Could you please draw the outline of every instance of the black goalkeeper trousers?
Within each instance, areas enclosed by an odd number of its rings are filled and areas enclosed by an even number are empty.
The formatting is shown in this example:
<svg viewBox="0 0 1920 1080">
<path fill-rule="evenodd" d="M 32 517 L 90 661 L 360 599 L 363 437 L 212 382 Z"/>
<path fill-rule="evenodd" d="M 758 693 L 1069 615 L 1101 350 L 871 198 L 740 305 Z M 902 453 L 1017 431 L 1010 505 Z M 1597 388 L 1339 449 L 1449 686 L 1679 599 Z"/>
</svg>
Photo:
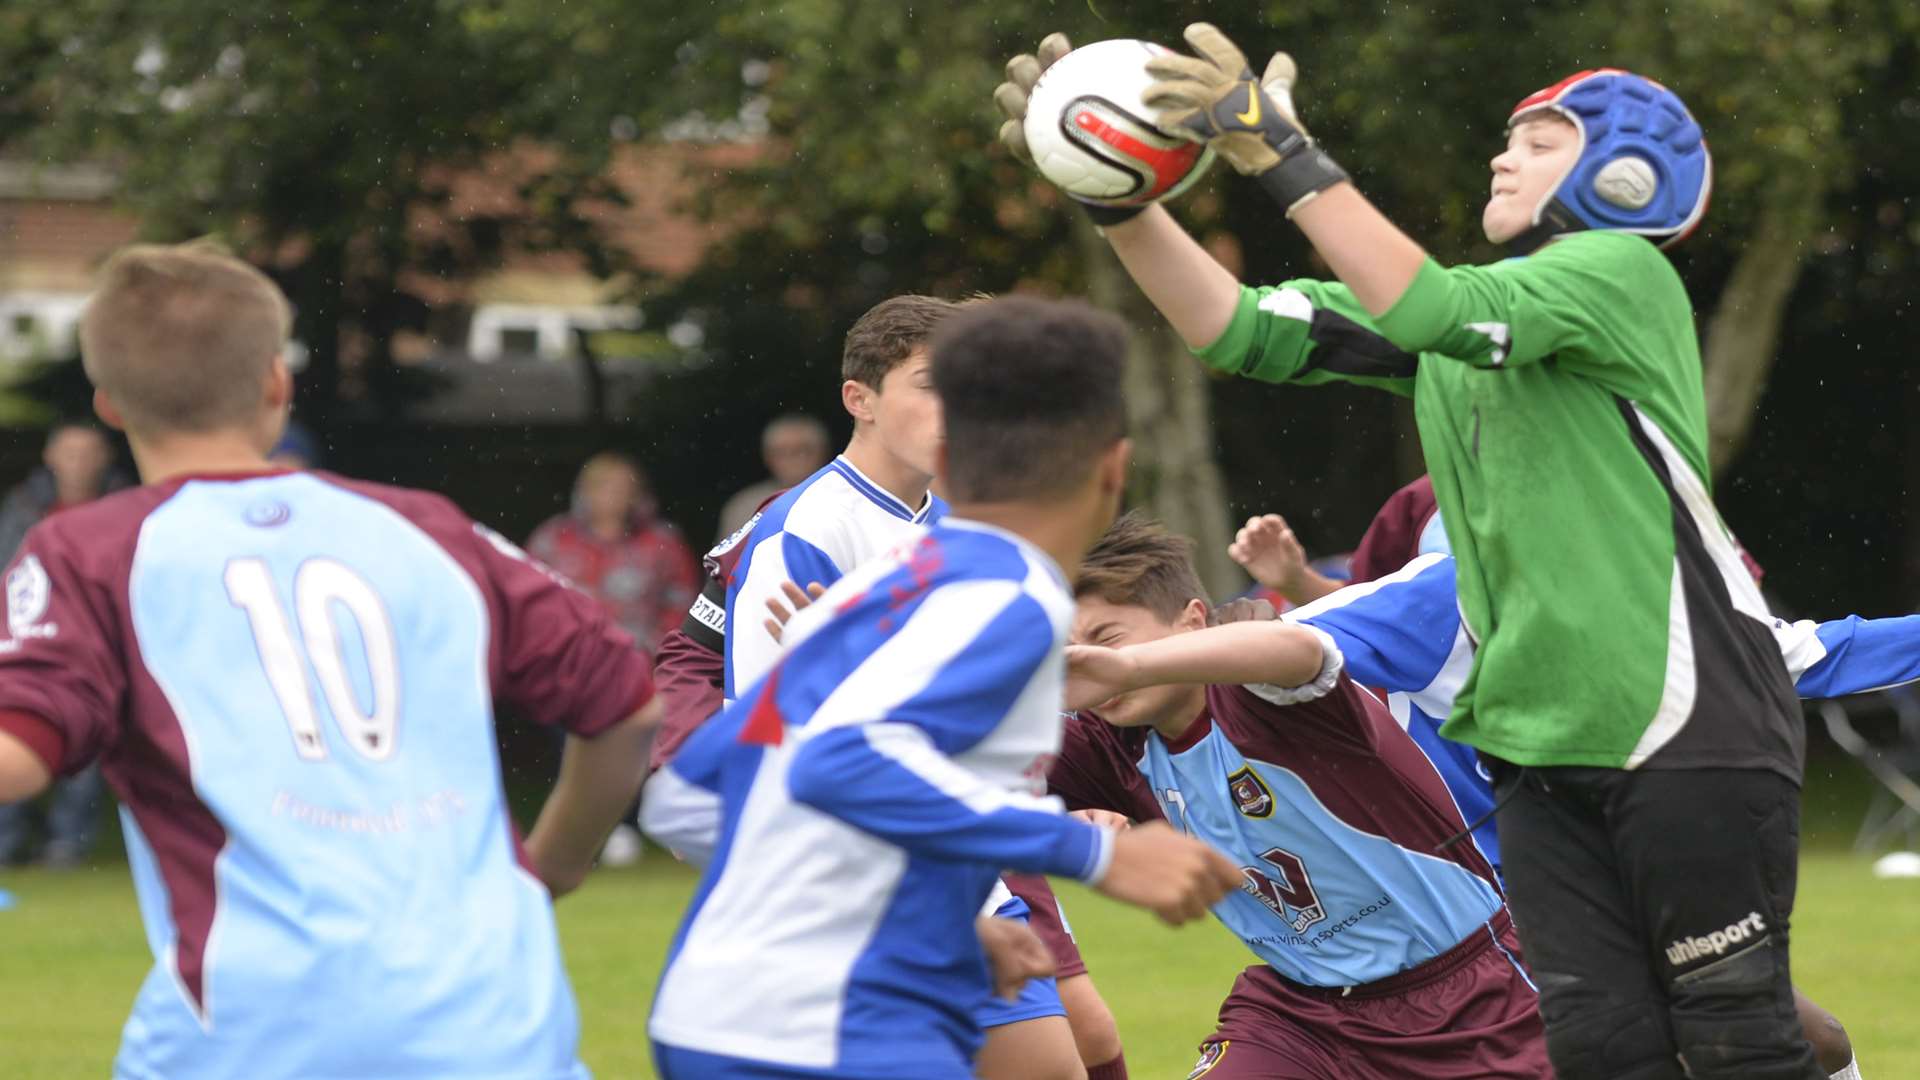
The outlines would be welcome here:
<svg viewBox="0 0 1920 1080">
<path fill-rule="evenodd" d="M 1528 964 L 1539 986 L 1550 1056 L 1560 1080 L 1731 1080 L 1818 1080 L 1824 1078 L 1795 1014 L 1788 960 L 1788 930 L 1796 883 L 1799 811 L 1799 787 L 1773 772 L 1747 769 L 1623 770 L 1566 767 L 1520 768 L 1502 763 L 1497 766 L 1498 826 L 1510 904 Z"/>
</svg>

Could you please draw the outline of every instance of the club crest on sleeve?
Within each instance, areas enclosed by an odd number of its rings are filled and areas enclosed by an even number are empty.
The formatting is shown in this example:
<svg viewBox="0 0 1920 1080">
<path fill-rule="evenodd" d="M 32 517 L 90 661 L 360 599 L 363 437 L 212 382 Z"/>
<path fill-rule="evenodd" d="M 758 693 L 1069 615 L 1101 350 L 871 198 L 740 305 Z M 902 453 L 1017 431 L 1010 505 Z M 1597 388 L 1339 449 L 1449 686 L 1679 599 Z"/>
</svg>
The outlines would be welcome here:
<svg viewBox="0 0 1920 1080">
<path fill-rule="evenodd" d="M 1222 1061 L 1230 1047 L 1231 1040 L 1209 1042 L 1202 1045 L 1200 1057 L 1186 1080 L 1197 1080 L 1211 1071 Z"/>
<path fill-rule="evenodd" d="M 1228 784 L 1239 812 L 1248 817 L 1265 819 L 1273 813 L 1274 798 L 1269 788 L 1250 766 L 1244 766 L 1227 776 Z"/>
<path fill-rule="evenodd" d="M 57 631 L 56 626 L 40 624 L 50 605 L 51 581 L 37 555 L 28 554 L 6 575 L 7 621 L 10 636 L 16 640 L 37 637 L 50 637 Z"/>
</svg>

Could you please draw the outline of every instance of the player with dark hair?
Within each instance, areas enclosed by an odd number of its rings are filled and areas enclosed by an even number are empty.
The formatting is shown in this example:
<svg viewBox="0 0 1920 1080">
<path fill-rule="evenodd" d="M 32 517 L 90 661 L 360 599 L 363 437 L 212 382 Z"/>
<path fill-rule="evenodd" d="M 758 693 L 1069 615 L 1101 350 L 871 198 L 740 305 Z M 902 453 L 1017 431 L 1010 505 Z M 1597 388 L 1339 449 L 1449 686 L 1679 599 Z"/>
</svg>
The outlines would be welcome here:
<svg viewBox="0 0 1920 1080">
<path fill-rule="evenodd" d="M 707 583 L 679 631 L 668 636 L 656 660 L 667 713 L 652 756 L 655 768 L 670 761 L 682 742 L 721 707 L 729 684 L 744 685 L 762 676 L 778 654 L 778 643 L 764 625 L 768 602 L 791 580 L 822 587 L 942 519 L 947 505 L 930 491 L 934 458 L 942 442 L 939 399 L 930 387 L 928 342 L 942 321 L 965 304 L 910 293 L 883 301 L 861 316 L 847 334 L 842 361 L 842 401 L 855 422 L 854 434 L 843 455 L 770 502 L 706 556 Z M 1126 1068 L 1116 1027 L 1068 930 L 1051 887 L 1038 875 L 1011 875 L 990 901 L 990 913 L 1030 923 L 1051 949 L 1058 967 L 1053 977 L 1029 980 L 1015 1001 L 988 1000 L 979 1019 L 989 1036 L 979 1064 L 986 1080 L 1076 1080 L 1084 1067 L 1092 1080 L 1126 1080 Z M 686 830 L 688 803 L 674 802 L 680 809 L 669 829 Z"/>
<path fill-rule="evenodd" d="M 1196 917 L 1236 881 L 1231 866 L 1204 845 L 1160 827 L 1114 832 L 1060 815 L 1059 804 L 1036 793 L 1044 760 L 1060 746 L 1063 644 L 1072 610 L 1065 578 L 1118 507 L 1130 451 L 1118 381 L 1127 343 L 1118 321 L 1082 305 L 1005 298 L 950 317 L 931 342 L 931 378 L 942 402 L 948 439 L 939 470 L 955 515 L 842 578 L 786 628 L 786 653 L 726 711 L 695 733 L 649 787 L 650 816 L 677 792 L 704 791 L 720 797 L 721 821 L 705 838 L 715 851 L 667 963 L 650 1025 L 662 1074 L 670 1079 L 747 1077 L 970 1078 L 980 1038 L 976 1012 L 989 991 L 972 922 L 1004 868 L 1077 877 L 1175 922 Z"/>
<path fill-rule="evenodd" d="M 1163 124 L 1205 142 L 1275 199 L 1340 279 L 1245 289 L 1160 207 L 1106 224 L 1106 236 L 1132 277 L 1192 348 L 1214 368 L 1272 382 L 1352 381 L 1409 393 L 1458 571 L 1460 608 L 1479 647 L 1445 732 L 1494 760 L 1510 899 L 1537 975 L 1556 1069 L 1565 1080 L 1821 1076 L 1793 1009 L 1786 937 L 1795 886 L 1804 727 L 1769 627 L 1772 620 L 1712 502 L 1702 377 L 1691 302 L 1661 248 L 1691 233 L 1705 213 L 1713 168 L 1700 127 L 1672 90 L 1617 68 L 1581 72 L 1524 98 L 1510 115 L 1481 221 L 1487 238 L 1522 256 L 1491 265 L 1444 267 L 1371 205 L 1297 120 L 1292 59 L 1277 53 L 1260 79 L 1217 28 L 1195 23 L 1185 35 L 1199 56 L 1155 56 L 1145 98 Z M 1017 119 L 1044 61 L 1023 56 L 995 97 Z M 1735 945 L 1705 953 L 1673 946 L 1714 935 Z M 1042 44 L 1050 59 L 1068 48 L 1058 35 Z"/>
<path fill-rule="evenodd" d="M 124 1031 L 115 1076 L 580 1077 L 577 1012 L 564 972 L 549 898 L 576 886 L 637 786 L 646 738 L 657 717 L 647 662 L 594 603 L 437 495 L 270 467 L 266 458 L 286 420 L 293 384 L 283 356 L 289 308 L 264 274 L 222 252 L 198 245 L 125 248 L 108 262 L 81 322 L 83 357 L 102 419 L 126 432 L 143 485 L 52 516 L 31 531 L 7 574 L 8 638 L 0 642 L 0 802 L 21 799 L 96 759 L 120 800 L 130 862 L 155 961 Z M 569 732 L 558 783 L 523 846 L 506 811 L 494 731 L 495 699 Z"/>
<path fill-rule="evenodd" d="M 1442 847 L 1466 825 L 1439 774 L 1380 702 L 1349 678 L 1341 651 L 1325 633 L 1288 622 L 1242 622 L 1208 628 L 1208 606 L 1185 541 L 1135 513 L 1118 521 L 1081 562 L 1069 669 L 1068 705 L 1078 709 L 1048 780 L 1069 807 L 1117 811 L 1135 820 L 1167 819 L 1239 861 L 1244 887 L 1214 911 L 1263 961 L 1240 976 L 1192 1075 L 1216 1079 L 1317 1080 L 1550 1076 L 1537 1003 L 1492 867 L 1474 846 Z"/>
</svg>

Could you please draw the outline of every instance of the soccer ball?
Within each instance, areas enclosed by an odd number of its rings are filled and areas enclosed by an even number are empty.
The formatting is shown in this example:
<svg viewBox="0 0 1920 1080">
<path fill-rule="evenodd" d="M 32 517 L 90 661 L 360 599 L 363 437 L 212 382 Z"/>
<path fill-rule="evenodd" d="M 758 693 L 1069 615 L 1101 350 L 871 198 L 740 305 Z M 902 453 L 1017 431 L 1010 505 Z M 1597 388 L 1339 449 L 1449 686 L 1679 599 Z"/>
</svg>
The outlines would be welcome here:
<svg viewBox="0 0 1920 1080">
<path fill-rule="evenodd" d="M 1154 80 L 1144 69 L 1148 58 L 1170 52 L 1159 45 L 1136 39 L 1111 39 L 1074 49 L 1043 72 L 1031 93 L 1023 131 L 1036 164 L 1045 177 L 1082 201 L 1111 206 L 1141 206 L 1178 195 L 1203 175 L 1213 158 L 1211 149 L 1168 133 L 1151 122 L 1153 111 L 1142 102 L 1142 94 Z"/>
</svg>

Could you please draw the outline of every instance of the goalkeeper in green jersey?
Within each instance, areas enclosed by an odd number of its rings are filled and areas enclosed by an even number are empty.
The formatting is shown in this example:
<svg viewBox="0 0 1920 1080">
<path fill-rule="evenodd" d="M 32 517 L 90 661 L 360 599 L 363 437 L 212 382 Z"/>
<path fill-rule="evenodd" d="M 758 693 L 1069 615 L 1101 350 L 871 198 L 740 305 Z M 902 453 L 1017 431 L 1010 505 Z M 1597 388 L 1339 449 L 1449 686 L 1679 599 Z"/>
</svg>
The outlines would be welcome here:
<svg viewBox="0 0 1920 1080">
<path fill-rule="evenodd" d="M 1507 882 L 1526 954 L 1540 985 L 1552 1061 L 1562 1079 L 1738 1078 L 1821 1077 L 1794 1013 L 1786 935 L 1795 884 L 1803 727 L 1765 606 L 1711 500 L 1701 368 L 1688 295 L 1661 249 L 1691 232 L 1706 207 L 1712 169 L 1700 128 L 1671 90 L 1623 70 L 1583 72 L 1524 99 L 1511 117 L 1482 221 L 1488 238 L 1525 256 L 1486 266 L 1441 267 L 1363 197 L 1296 119 L 1293 62 L 1280 53 L 1256 80 L 1242 53 L 1214 27 L 1196 23 L 1186 33 L 1198 56 L 1156 56 L 1147 98 L 1165 128 L 1190 133 L 1261 185 L 1312 242 L 1339 279 L 1244 288 L 1161 209 L 1090 208 L 1135 281 L 1209 366 L 1271 382 L 1354 381 L 1410 395 L 1458 572 L 1459 600 L 1476 659 L 1443 734 L 1478 748 L 1495 771 Z M 1016 57 L 995 99 L 1011 119 L 1001 135 L 1019 154 L 1027 90 L 1068 44 L 1056 34 L 1033 56 Z"/>
</svg>

